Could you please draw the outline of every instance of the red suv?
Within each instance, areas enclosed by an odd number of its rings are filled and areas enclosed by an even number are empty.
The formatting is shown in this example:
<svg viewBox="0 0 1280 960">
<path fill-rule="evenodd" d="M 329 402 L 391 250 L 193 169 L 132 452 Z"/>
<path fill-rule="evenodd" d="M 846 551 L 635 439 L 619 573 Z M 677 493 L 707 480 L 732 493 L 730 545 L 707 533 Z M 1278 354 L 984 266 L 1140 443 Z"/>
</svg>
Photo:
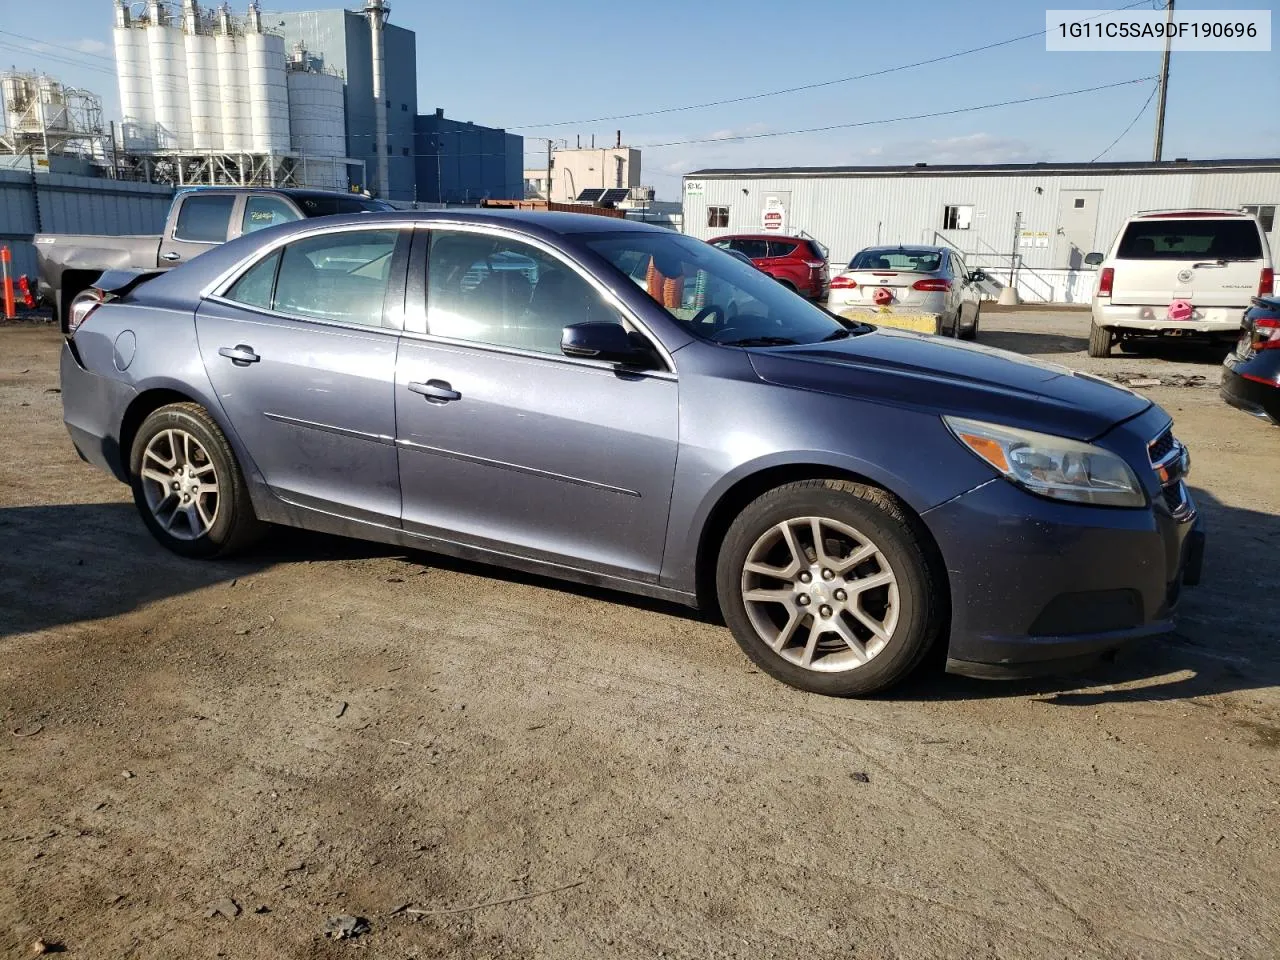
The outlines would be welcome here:
<svg viewBox="0 0 1280 960">
<path fill-rule="evenodd" d="M 816 242 L 806 238 L 761 234 L 744 234 L 719 237 L 709 242 L 714 246 L 738 252 L 750 258 L 758 268 L 791 289 L 812 300 L 824 300 L 828 294 L 829 282 L 829 268 L 826 256 Z"/>
</svg>

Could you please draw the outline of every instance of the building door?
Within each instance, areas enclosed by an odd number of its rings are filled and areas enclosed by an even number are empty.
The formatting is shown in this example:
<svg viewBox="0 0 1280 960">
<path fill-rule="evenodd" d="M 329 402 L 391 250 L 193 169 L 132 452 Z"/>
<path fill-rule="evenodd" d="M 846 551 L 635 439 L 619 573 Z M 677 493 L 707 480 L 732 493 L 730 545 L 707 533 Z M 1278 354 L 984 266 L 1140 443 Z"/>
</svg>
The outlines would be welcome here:
<svg viewBox="0 0 1280 960">
<path fill-rule="evenodd" d="M 792 225 L 790 216 L 791 196 L 791 191 L 765 191 L 762 196 L 763 204 L 761 215 L 761 227 L 770 232 L 776 232 L 780 234 L 787 234 L 789 229 Z"/>
<path fill-rule="evenodd" d="M 1056 248 L 1056 266 L 1064 268 L 1077 269 L 1083 266 L 1084 257 L 1090 252 L 1097 249 L 1095 236 L 1101 190 L 1060 191 L 1060 200 Z"/>
</svg>

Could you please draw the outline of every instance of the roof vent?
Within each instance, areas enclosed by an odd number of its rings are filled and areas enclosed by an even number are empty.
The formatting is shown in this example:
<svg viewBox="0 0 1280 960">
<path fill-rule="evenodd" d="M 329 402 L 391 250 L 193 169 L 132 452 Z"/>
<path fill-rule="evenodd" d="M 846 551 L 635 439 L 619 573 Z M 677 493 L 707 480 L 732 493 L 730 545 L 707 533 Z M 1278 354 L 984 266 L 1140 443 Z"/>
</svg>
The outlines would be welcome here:
<svg viewBox="0 0 1280 960">
<path fill-rule="evenodd" d="M 1175 162 L 1188 162 L 1188 158 L 1184 157 L 1178 157 L 1180 158 L 1175 158 Z"/>
<path fill-rule="evenodd" d="M 914 164 L 915 167 L 920 168 L 927 167 L 927 163 L 923 162 L 918 162 Z"/>
</svg>

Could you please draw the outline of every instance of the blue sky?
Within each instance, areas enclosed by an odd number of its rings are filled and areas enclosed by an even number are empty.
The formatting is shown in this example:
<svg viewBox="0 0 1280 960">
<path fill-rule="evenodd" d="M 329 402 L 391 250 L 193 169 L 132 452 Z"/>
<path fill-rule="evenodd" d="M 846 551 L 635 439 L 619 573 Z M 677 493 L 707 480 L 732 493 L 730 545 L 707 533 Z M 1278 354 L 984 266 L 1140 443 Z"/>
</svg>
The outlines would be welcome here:
<svg viewBox="0 0 1280 960">
<path fill-rule="evenodd" d="M 624 142 L 635 145 L 779 131 L 924 113 L 1094 86 L 1158 73 L 1158 53 L 1047 53 L 1042 37 L 887 76 L 714 108 L 554 127 L 532 125 L 628 114 L 835 79 L 953 52 L 1043 29 L 1045 5 L 1019 0 L 917 0 L 889 3 L 819 0 L 788 4 L 758 0 L 653 0 L 621 10 L 587 0 L 452 2 L 445 0 L 391 0 L 392 22 L 417 31 L 420 110 L 443 107 L 449 117 L 510 128 L 526 137 L 526 166 L 545 163 L 545 137 L 610 143 L 620 127 Z M 1092 160 L 1129 124 L 1152 90 L 1148 82 L 1057 100 L 924 120 L 738 142 L 653 148 L 643 151 L 643 181 L 657 186 L 660 197 L 677 198 L 681 173 L 704 166 L 724 166 Z M 1165 157 L 1280 156 L 1280 50 L 1266 53 L 1181 53 L 1172 60 Z M 119 114 L 111 61 L 112 0 L 59 0 L 56 15 L 7 19 L 0 27 L 37 38 L 39 45 L 0 31 L 0 66 L 38 69 L 101 94 L 109 120 Z M 1154 119 L 1153 103 L 1108 159 L 1149 159 Z M 1178 9 L 1268 8 L 1257 0 L 1186 0 Z M 314 0 L 271 0 L 268 9 L 299 10 L 322 6 Z M 1088 5 L 1056 1 L 1054 8 Z"/>
</svg>

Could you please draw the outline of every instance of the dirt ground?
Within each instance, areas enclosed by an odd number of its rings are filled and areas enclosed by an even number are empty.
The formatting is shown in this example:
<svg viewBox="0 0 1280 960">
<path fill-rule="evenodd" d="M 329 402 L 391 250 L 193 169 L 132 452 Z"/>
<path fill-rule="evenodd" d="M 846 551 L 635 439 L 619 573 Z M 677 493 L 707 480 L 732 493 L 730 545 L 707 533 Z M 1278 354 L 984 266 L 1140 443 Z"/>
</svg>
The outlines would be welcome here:
<svg viewBox="0 0 1280 960">
<path fill-rule="evenodd" d="M 1195 350 L 1090 362 L 1083 355 L 1088 315 L 1044 312 L 984 316 L 982 342 L 1100 371 L 1204 377 L 1203 386 L 1150 387 L 1194 452 L 1192 480 L 1210 533 L 1204 585 L 1186 592 L 1178 634 L 1141 645 L 1083 677 L 997 685 L 926 672 L 884 699 L 844 702 L 795 693 L 751 669 L 726 632 L 673 607 L 361 543 L 283 531 L 248 559 L 212 565 L 179 560 L 151 541 L 121 486 L 77 460 L 60 421 L 56 332 L 26 326 L 0 330 L 0 956 L 27 957 L 38 937 L 80 958 L 327 958 L 340 956 L 498 958 L 1277 958 L 1280 950 L 1280 431 L 1223 405 L 1214 386 L 1220 354 Z M 324 937 L 326 922 L 340 914 L 367 918 L 371 931 L 342 943 Z"/>
</svg>

